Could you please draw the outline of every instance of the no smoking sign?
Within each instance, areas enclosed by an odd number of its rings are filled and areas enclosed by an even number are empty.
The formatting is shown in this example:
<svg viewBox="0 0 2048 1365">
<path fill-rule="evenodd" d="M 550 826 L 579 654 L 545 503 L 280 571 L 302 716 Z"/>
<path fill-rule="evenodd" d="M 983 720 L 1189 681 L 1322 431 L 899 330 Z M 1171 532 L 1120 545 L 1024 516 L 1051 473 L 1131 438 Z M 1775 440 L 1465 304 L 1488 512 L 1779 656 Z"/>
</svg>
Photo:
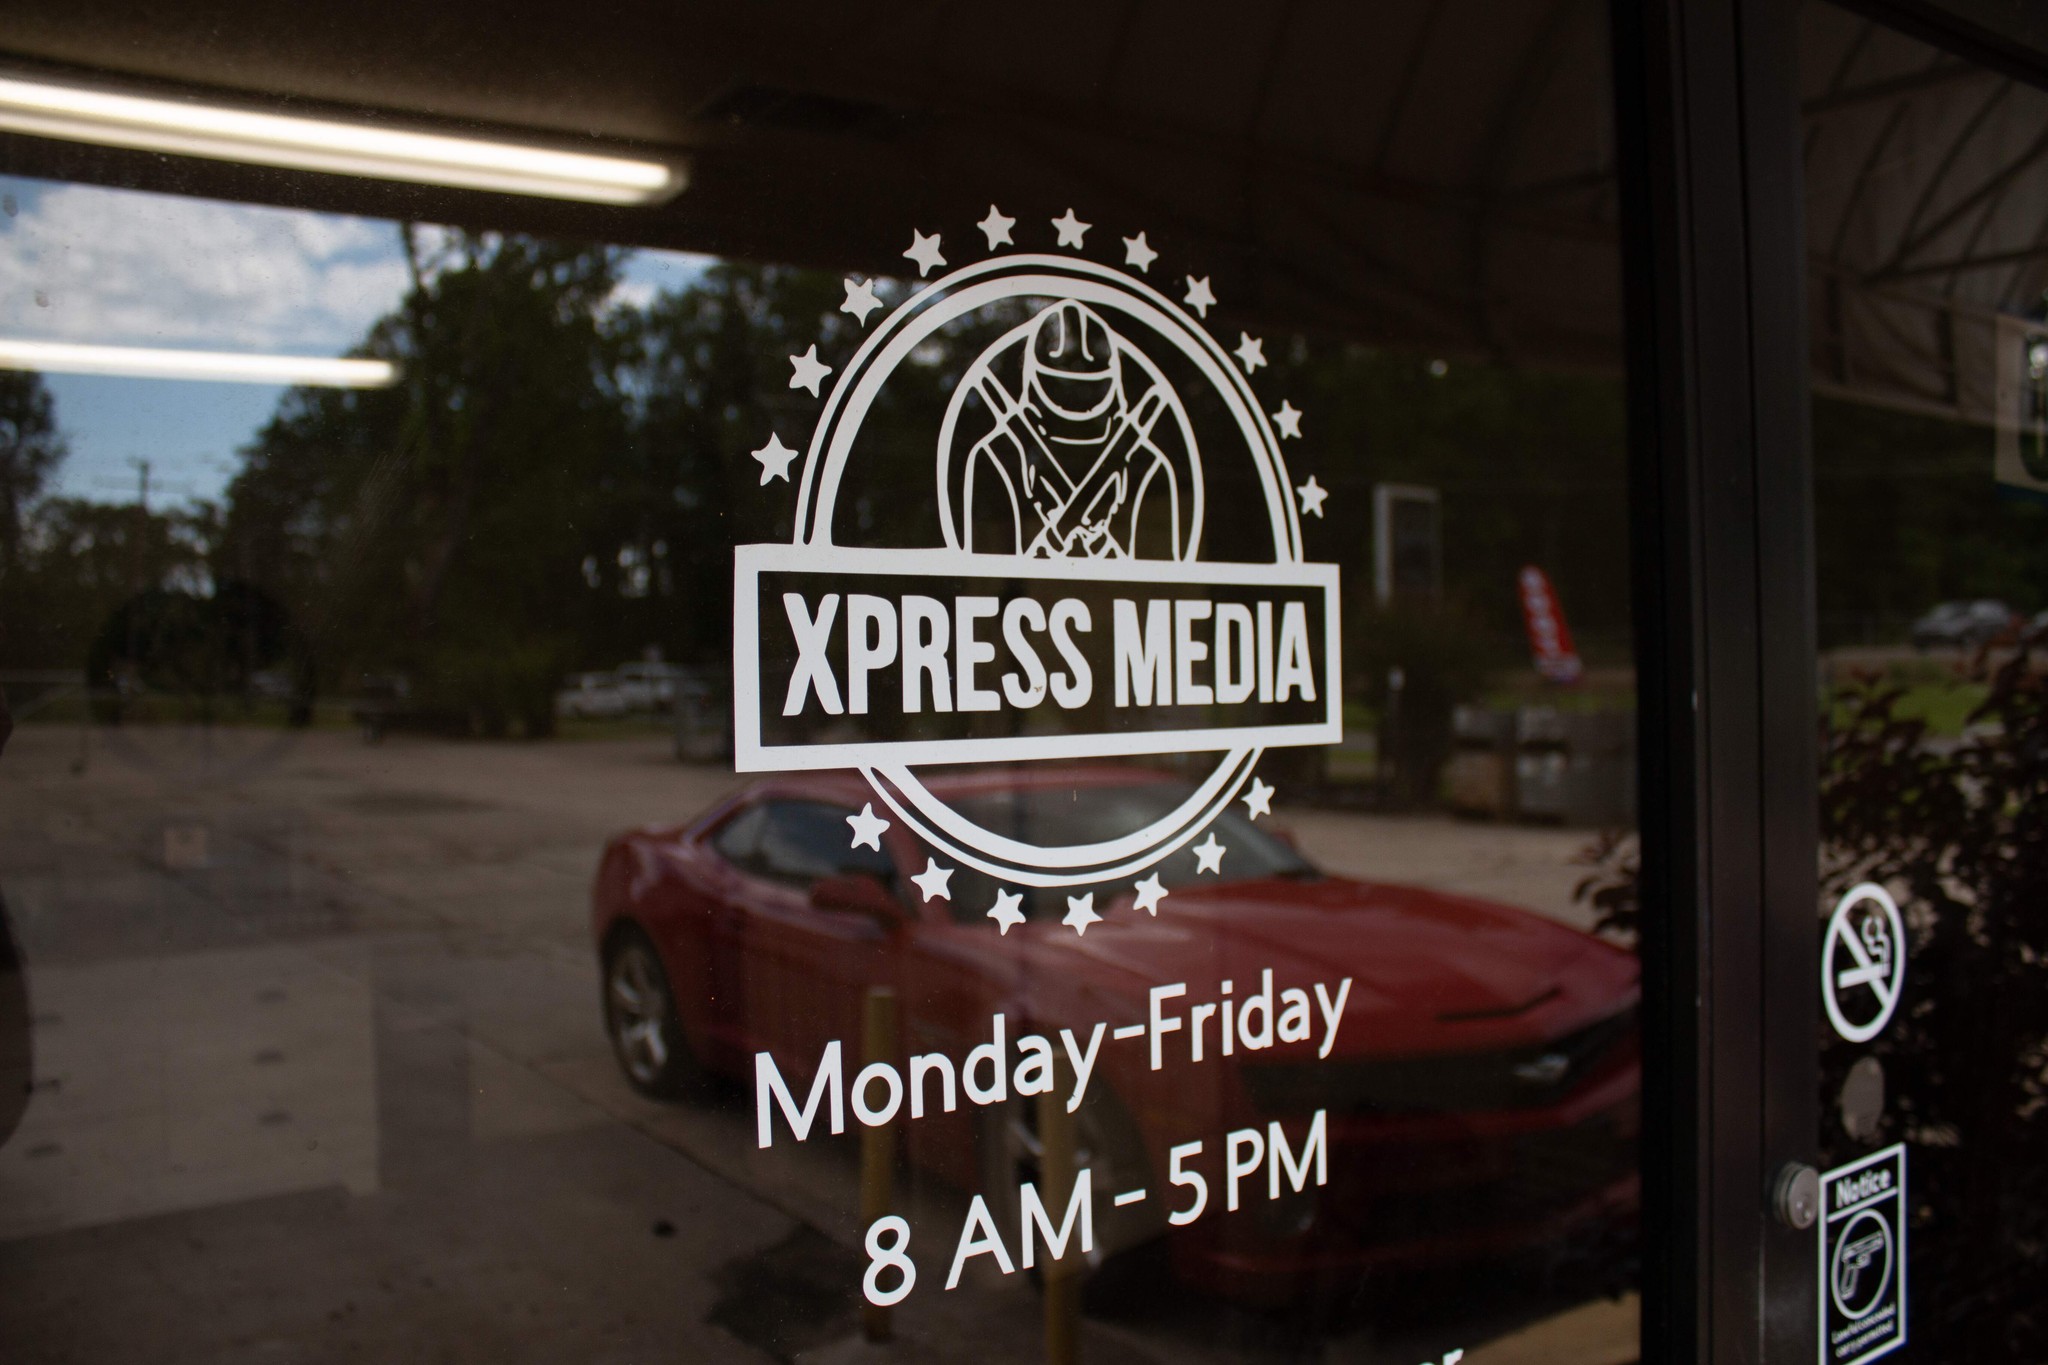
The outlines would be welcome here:
<svg viewBox="0 0 2048 1365">
<path fill-rule="evenodd" d="M 1875 883 L 1861 883 L 1845 893 L 1830 918 L 1822 956 L 1823 999 L 1830 1022 L 1841 1037 L 1855 1044 L 1869 1041 L 1884 1029 L 1896 1010 L 1904 977 L 1905 939 L 1901 915 L 1890 893 Z"/>
</svg>

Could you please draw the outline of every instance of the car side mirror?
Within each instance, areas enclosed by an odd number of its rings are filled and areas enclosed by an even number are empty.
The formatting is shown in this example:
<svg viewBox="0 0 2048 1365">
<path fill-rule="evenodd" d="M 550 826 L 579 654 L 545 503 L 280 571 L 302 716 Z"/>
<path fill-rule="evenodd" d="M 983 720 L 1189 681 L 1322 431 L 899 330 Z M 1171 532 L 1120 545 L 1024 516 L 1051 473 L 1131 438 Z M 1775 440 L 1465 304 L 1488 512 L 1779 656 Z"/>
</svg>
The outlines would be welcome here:
<svg viewBox="0 0 2048 1365">
<path fill-rule="evenodd" d="M 887 927 L 894 927 L 900 919 L 897 903 L 880 880 L 868 873 L 843 873 L 820 879 L 811 886 L 809 898 L 812 908 L 824 911 L 858 913 Z"/>
</svg>

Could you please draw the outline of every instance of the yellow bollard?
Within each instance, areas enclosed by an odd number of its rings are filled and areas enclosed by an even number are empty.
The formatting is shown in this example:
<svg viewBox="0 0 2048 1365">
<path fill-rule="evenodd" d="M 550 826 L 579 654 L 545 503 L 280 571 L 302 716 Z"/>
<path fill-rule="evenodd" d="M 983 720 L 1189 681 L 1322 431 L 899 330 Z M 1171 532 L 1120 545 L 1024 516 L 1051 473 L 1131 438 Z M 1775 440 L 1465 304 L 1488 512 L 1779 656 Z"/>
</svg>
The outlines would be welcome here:
<svg viewBox="0 0 2048 1365">
<path fill-rule="evenodd" d="M 860 1212 L 863 1231 L 891 1211 L 893 1197 L 894 1123 L 862 1128 L 860 1160 Z M 863 1023 L 863 1064 L 896 1061 L 896 998 L 893 989 L 885 986 L 873 986 L 866 992 Z M 892 1339 L 892 1309 L 862 1300 L 862 1333 L 869 1342 L 886 1342 Z"/>
<path fill-rule="evenodd" d="M 1067 1112 L 1065 1100 L 1072 1087 L 1071 1066 L 1063 1056 L 1055 1059 L 1055 1082 L 1050 1091 L 1038 1097 L 1038 1124 L 1041 1147 L 1039 1182 L 1041 1198 L 1051 1210 L 1065 1209 L 1076 1179 L 1076 1134 L 1074 1115 Z M 1068 1255 L 1046 1263 L 1042 1272 L 1047 1365 L 1073 1365 L 1077 1362 L 1082 1282 L 1079 1275 L 1084 1261 L 1077 1247 L 1069 1245 Z"/>
</svg>

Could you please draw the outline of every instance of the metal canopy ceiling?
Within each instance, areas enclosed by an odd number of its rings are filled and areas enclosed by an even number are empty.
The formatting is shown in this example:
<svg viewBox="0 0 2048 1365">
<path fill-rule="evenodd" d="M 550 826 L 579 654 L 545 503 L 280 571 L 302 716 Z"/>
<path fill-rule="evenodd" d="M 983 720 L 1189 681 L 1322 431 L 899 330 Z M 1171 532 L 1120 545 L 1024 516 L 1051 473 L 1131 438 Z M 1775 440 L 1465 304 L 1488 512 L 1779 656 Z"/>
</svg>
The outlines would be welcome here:
<svg viewBox="0 0 2048 1365">
<path fill-rule="evenodd" d="M 11 170 L 273 202 L 562 233 L 703 252 L 898 273 L 912 225 L 965 242 L 988 200 L 1023 218 L 1074 207 L 1106 234 L 1145 231 L 1176 268 L 1211 274 L 1229 312 L 1352 336 L 1542 366 L 1616 366 L 1622 353 L 1604 0 L 1295 0 L 1265 8 L 1179 0 L 1015 6 L 840 0 L 713 6 L 632 1 L 511 13 L 466 0 L 424 8 L 407 0 L 305 0 L 291 7 L 232 0 L 195 12 L 118 0 L 72 0 L 10 17 L 6 46 L 15 60 L 282 104 L 647 145 L 687 156 L 692 187 L 667 206 L 620 211 L 535 203 L 5 139 L 0 162 Z M 1827 389 L 1872 400 L 1987 420 L 1995 405 L 1996 316 L 2037 311 L 2048 276 L 2048 95 L 1818 3 L 1806 7 L 1805 125 L 1815 378 Z"/>
<path fill-rule="evenodd" d="M 9 17 L 7 54 L 28 62 L 288 103 L 679 148 L 691 162 L 691 188 L 662 208 L 612 211 L 529 204 L 9 140 L 0 153 L 11 170 L 355 211 L 577 233 L 614 241 L 900 273 L 913 225 L 966 244 L 990 200 L 1027 219 L 1074 207 L 1106 235 L 1145 232 L 1173 268 L 1211 275 L 1229 311 L 1356 336 L 1541 365 L 1617 365 L 1620 322 L 1604 0 L 1297 1 L 1265 7 L 1171 0 L 1015 5 L 796 0 L 752 5 L 560 4 L 517 15 L 466 0 L 431 7 L 399 0 L 309 0 L 287 7 L 236 0 L 193 11 L 121 0 L 74 0 Z"/>
<path fill-rule="evenodd" d="M 2009 381 L 2017 350 L 2000 348 L 2015 330 L 2000 318 L 2040 317 L 2048 273 L 2048 94 L 1844 12 L 1813 4 L 1806 12 L 1804 95 L 1814 376 L 1823 391 L 1978 421 L 1994 420 L 2001 370 Z"/>
</svg>

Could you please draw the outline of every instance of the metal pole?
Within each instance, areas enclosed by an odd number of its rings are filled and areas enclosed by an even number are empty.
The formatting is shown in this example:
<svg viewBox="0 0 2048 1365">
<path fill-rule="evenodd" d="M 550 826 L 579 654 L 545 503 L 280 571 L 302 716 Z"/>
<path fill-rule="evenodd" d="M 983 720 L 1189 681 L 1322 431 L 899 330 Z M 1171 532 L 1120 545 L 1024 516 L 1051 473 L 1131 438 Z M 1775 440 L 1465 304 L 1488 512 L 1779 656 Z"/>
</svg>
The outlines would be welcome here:
<svg viewBox="0 0 2048 1365">
<path fill-rule="evenodd" d="M 893 1197 L 894 1123 L 862 1128 L 860 1155 L 860 1201 L 861 1223 L 863 1230 L 890 1212 Z M 869 987 L 864 1001 L 863 1064 L 893 1061 L 896 1050 L 896 997 L 892 988 L 884 986 Z M 892 1309 L 863 1301 L 862 1324 L 864 1339 L 878 1343 L 892 1340 Z"/>
<path fill-rule="evenodd" d="M 1038 1098 L 1038 1125 L 1041 1142 L 1040 1181 L 1042 1198 L 1049 1209 L 1064 1210 L 1071 1195 L 1076 1175 L 1076 1135 L 1073 1117 L 1066 1109 L 1065 1097 L 1072 1091 L 1071 1066 L 1063 1056 L 1055 1059 L 1055 1084 Z M 1082 1281 L 1079 1276 L 1084 1260 L 1078 1249 L 1070 1246 L 1068 1255 L 1046 1262 L 1043 1272 L 1046 1359 L 1049 1365 L 1074 1365 L 1077 1360 Z"/>
</svg>

